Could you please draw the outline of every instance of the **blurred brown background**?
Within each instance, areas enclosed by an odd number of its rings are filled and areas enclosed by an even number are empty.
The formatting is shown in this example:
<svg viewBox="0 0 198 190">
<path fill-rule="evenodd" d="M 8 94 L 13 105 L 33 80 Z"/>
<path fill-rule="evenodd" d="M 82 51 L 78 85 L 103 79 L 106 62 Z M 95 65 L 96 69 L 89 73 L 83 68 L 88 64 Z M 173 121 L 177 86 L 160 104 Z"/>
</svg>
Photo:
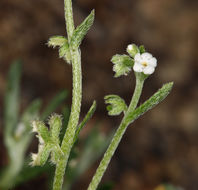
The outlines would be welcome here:
<svg viewBox="0 0 198 190">
<path fill-rule="evenodd" d="M 116 53 L 125 53 L 125 48 L 129 43 L 144 44 L 147 50 L 153 54 L 158 60 L 158 66 L 155 72 L 146 82 L 141 100 L 141 103 L 154 93 L 165 82 L 174 81 L 175 85 L 173 91 L 165 101 L 130 126 L 119 147 L 103 180 L 116 182 L 113 190 L 151 190 L 160 183 L 167 182 L 180 186 L 187 190 L 198 190 L 198 184 L 198 94 L 198 64 L 197 60 L 198 28 L 198 0 L 192 0 L 77 0 L 73 1 L 75 18 L 75 23 L 79 24 L 94 7 L 96 11 L 96 19 L 94 25 L 83 42 L 82 47 L 83 91 L 82 116 L 84 115 L 94 99 L 98 102 L 97 111 L 89 125 L 100 122 L 102 132 L 107 133 L 118 126 L 121 117 L 109 117 L 106 112 L 103 97 L 108 94 L 118 94 L 129 102 L 134 86 L 134 75 L 114 79 L 110 59 Z M 65 35 L 65 30 L 63 6 L 63 0 L 0 0 L 0 118 L 2 118 L 2 108 L 7 72 L 12 61 L 19 58 L 23 61 L 22 100 L 23 108 L 33 99 L 37 97 L 43 98 L 45 103 L 60 90 L 65 88 L 69 90 L 70 96 L 67 104 L 71 104 L 71 67 L 65 64 L 63 60 L 59 59 L 57 50 L 50 49 L 46 45 L 48 38 L 53 35 Z M 86 189 L 88 183 L 96 168 L 97 164 L 75 185 L 74 189 Z M 41 188 L 45 178 L 41 178 L 17 189 Z M 1 167 L 6 163 L 6 156 L 2 138 L 2 128 L 1 131 L 1 157 Z"/>
</svg>

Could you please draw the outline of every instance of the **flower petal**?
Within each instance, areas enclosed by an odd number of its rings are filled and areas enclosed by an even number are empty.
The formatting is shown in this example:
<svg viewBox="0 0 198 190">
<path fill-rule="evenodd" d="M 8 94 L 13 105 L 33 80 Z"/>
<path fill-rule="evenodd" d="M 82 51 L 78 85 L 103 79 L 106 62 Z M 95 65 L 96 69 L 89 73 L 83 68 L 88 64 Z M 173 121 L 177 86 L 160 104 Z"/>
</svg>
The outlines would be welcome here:
<svg viewBox="0 0 198 190">
<path fill-rule="evenodd" d="M 136 72 L 142 72 L 143 70 L 143 68 L 141 64 L 135 63 L 133 67 L 133 70 Z"/>
<path fill-rule="evenodd" d="M 134 58 L 135 62 L 141 62 L 142 59 L 140 53 L 137 53 Z"/>
<path fill-rule="evenodd" d="M 148 61 L 149 65 L 153 66 L 154 67 L 158 66 L 157 65 L 157 59 L 154 57 L 152 58 Z"/>
<path fill-rule="evenodd" d="M 155 70 L 155 68 L 151 66 L 148 66 L 144 68 L 143 71 L 144 74 L 148 75 L 152 74 Z"/>
<path fill-rule="evenodd" d="M 142 59 L 146 60 L 145 59 L 147 60 L 152 58 L 152 54 L 146 52 L 146 53 L 141 54 Z"/>
</svg>

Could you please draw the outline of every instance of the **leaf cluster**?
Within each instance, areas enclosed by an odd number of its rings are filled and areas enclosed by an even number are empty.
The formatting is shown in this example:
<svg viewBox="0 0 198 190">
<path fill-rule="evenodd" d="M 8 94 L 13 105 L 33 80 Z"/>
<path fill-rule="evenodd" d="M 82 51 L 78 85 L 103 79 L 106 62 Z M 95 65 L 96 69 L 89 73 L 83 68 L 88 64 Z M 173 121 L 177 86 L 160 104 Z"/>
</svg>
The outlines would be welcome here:
<svg viewBox="0 0 198 190">
<path fill-rule="evenodd" d="M 71 64 L 72 60 L 72 58 L 71 54 L 73 49 L 79 48 L 80 45 L 85 36 L 92 25 L 94 21 L 94 18 L 95 12 L 93 9 L 91 12 L 79 26 L 75 29 L 71 38 L 70 41 L 65 37 L 63 36 L 51 36 L 47 43 L 49 47 L 54 47 L 52 48 L 58 47 L 59 49 L 59 57 L 64 59 L 68 64 Z"/>
</svg>

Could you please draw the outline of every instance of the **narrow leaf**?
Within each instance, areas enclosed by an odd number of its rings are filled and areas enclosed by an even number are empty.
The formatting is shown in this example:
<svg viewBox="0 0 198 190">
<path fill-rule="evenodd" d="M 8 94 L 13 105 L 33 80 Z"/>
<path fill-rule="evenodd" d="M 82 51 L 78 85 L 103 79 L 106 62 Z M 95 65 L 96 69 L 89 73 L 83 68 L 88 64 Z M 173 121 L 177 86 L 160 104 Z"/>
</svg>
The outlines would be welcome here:
<svg viewBox="0 0 198 190">
<path fill-rule="evenodd" d="M 80 132 L 83 128 L 93 115 L 96 109 L 96 101 L 94 101 L 88 112 L 81 123 L 79 125 L 76 131 L 74 139 L 74 143 L 75 143 L 77 139 Z"/>
<path fill-rule="evenodd" d="M 70 108 L 68 106 L 64 106 L 66 107 L 63 107 L 62 112 L 63 119 L 62 123 L 62 127 L 60 135 L 60 142 L 62 142 L 64 135 L 66 131 L 69 119 L 70 113 Z"/>
<path fill-rule="evenodd" d="M 70 44 L 70 47 L 75 48 L 79 47 L 83 39 L 92 25 L 94 21 L 94 18 L 95 12 L 96 11 L 92 10 L 88 17 L 76 28 L 72 36 Z"/>
<path fill-rule="evenodd" d="M 4 132 L 5 136 L 11 136 L 14 128 L 16 125 L 18 121 L 19 103 L 19 93 L 21 73 L 21 69 L 22 65 L 20 61 L 16 61 L 11 65 L 8 76 L 8 83 L 6 89 L 4 101 L 4 111 L 5 109 L 4 116 L 5 125 Z"/>
<path fill-rule="evenodd" d="M 151 109 L 165 99 L 170 92 L 172 88 L 173 84 L 173 82 L 169 82 L 171 83 L 168 83 L 162 86 L 162 88 L 158 90 L 155 94 L 141 105 L 133 112 L 129 113 L 128 117 L 127 118 L 127 123 L 131 123 L 139 117 L 145 113 L 149 110 Z"/>
</svg>

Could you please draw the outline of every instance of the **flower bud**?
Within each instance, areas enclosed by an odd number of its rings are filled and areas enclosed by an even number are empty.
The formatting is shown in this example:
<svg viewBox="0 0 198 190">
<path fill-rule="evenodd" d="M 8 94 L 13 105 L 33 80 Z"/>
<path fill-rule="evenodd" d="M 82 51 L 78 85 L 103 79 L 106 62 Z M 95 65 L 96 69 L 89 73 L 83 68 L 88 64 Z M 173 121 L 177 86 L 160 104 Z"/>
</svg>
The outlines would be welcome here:
<svg viewBox="0 0 198 190">
<path fill-rule="evenodd" d="M 127 46 L 127 52 L 128 52 L 130 56 L 134 58 L 134 57 L 138 52 L 139 54 L 139 49 L 135 44 L 131 44 Z"/>
</svg>

